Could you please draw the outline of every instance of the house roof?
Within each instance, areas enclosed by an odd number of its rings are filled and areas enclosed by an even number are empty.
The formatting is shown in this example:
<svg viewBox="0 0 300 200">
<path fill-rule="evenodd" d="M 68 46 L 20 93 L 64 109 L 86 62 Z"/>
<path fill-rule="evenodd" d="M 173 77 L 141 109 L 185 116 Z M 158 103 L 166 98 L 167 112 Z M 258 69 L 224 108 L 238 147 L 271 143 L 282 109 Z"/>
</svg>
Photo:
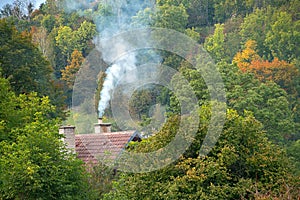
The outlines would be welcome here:
<svg viewBox="0 0 300 200">
<path fill-rule="evenodd" d="M 113 132 L 97 134 L 85 134 L 75 135 L 75 150 L 77 154 L 77 157 L 84 161 L 87 164 L 96 164 L 100 160 L 104 159 L 110 161 L 114 161 L 117 157 L 127 145 L 131 141 L 141 140 L 141 138 L 136 131 L 123 131 L 121 132 Z"/>
</svg>

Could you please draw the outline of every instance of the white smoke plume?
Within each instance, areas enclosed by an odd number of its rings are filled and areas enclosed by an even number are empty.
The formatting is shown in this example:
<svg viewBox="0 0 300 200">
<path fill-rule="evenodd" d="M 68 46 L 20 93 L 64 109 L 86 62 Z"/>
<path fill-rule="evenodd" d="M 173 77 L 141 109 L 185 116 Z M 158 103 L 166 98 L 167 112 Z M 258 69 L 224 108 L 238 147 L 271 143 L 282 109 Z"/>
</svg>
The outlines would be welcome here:
<svg viewBox="0 0 300 200">
<path fill-rule="evenodd" d="M 106 73 L 107 75 L 105 80 L 103 84 L 102 90 L 100 94 L 100 100 L 98 106 L 98 113 L 100 117 L 102 117 L 104 113 L 105 108 L 106 109 L 111 98 L 111 93 L 115 87 L 120 77 L 124 78 L 124 75 L 130 75 L 126 72 L 134 73 L 136 68 L 136 57 L 134 53 L 132 53 L 128 55 L 127 54 L 126 59 L 122 59 L 113 64 L 112 66 L 107 69 Z M 131 74 L 132 79 L 128 78 L 127 82 L 134 80 L 135 76 L 134 74 Z"/>
<path fill-rule="evenodd" d="M 106 37 L 107 39 L 118 33 L 131 29 L 132 23 L 132 17 L 137 15 L 138 12 L 142 11 L 147 7 L 154 7 L 154 1 L 152 0 L 147 1 L 141 0 L 129 0 L 131 1 L 123 0 L 65 0 L 65 8 L 69 11 L 76 11 L 81 15 L 86 15 L 83 13 L 90 13 L 85 17 L 89 17 L 96 23 L 97 29 L 100 33 L 98 37 L 95 38 L 94 42 L 97 48 L 101 53 L 105 62 L 109 63 L 113 63 L 106 71 L 106 75 L 100 96 L 100 101 L 98 105 L 98 114 L 101 118 L 110 101 L 113 89 L 115 88 L 116 84 L 120 77 L 124 78 L 124 74 L 129 71 L 131 71 L 130 77 L 132 81 L 134 76 L 133 72 L 136 67 L 136 54 L 128 52 L 125 57 L 120 58 L 120 56 L 125 56 L 118 53 L 121 52 L 126 52 L 130 45 L 131 45 L 129 41 L 119 41 L 116 43 L 107 43 Z M 111 13 L 107 16 L 99 16 L 98 12 L 91 13 L 89 12 L 97 7 L 103 9 L 109 9 L 104 12 Z M 141 22 L 139 28 L 147 26 L 145 22 Z M 140 23 L 135 21 L 135 26 Z"/>
</svg>

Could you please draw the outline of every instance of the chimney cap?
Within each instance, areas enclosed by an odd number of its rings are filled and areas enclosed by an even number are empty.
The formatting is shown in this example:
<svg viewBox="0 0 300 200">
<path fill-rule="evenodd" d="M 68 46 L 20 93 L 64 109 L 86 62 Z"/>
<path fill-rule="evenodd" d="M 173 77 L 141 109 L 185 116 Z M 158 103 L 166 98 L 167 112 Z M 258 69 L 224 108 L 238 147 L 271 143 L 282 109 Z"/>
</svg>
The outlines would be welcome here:
<svg viewBox="0 0 300 200">
<path fill-rule="evenodd" d="M 75 126 L 71 125 L 62 125 L 64 126 L 60 126 L 59 129 L 73 128 L 75 128 Z"/>
<path fill-rule="evenodd" d="M 101 126 L 111 126 L 113 124 L 109 123 L 100 123 Z"/>
</svg>

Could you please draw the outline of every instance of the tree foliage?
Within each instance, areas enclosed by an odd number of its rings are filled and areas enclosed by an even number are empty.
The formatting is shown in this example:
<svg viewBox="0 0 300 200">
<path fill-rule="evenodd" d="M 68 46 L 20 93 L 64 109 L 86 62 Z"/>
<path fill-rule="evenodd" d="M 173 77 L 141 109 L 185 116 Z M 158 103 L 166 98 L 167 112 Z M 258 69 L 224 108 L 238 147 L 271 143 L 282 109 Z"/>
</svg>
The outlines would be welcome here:
<svg viewBox="0 0 300 200">
<path fill-rule="evenodd" d="M 211 153 L 204 157 L 183 157 L 178 161 L 160 170 L 148 173 L 138 174 L 123 174 L 115 185 L 115 190 L 106 195 L 104 199 L 138 199 L 142 198 L 155 199 L 241 199 L 245 198 L 249 199 L 253 198 L 257 195 L 257 191 L 262 194 L 271 193 L 272 197 L 281 197 L 280 191 L 284 185 L 283 177 L 291 177 L 289 170 L 288 162 L 282 150 L 268 141 L 264 133 L 261 129 L 261 124 L 255 119 L 251 113 L 245 111 L 244 116 L 239 116 L 235 110 L 228 110 L 227 117 L 223 133 L 217 144 L 213 149 Z M 170 119 L 163 130 L 150 139 L 134 145 L 134 150 L 140 152 L 157 150 L 162 147 L 170 141 L 176 132 L 176 121 Z M 200 145 L 206 132 L 210 117 L 208 107 L 202 107 L 199 117 L 201 118 L 201 124 L 196 137 L 200 140 Z M 196 155 L 192 152 L 198 151 L 198 145 L 191 145 L 195 148 L 189 148 L 190 153 L 184 155 Z M 293 195 L 297 196 L 297 190 Z"/>
<path fill-rule="evenodd" d="M 248 68 L 251 62 L 252 61 L 259 60 L 261 59 L 259 55 L 257 54 L 256 49 L 257 46 L 256 41 L 252 40 L 246 41 L 244 49 L 240 52 L 237 53 L 233 59 L 233 63 L 237 64 L 237 65 L 240 69 L 240 70 L 244 72 L 247 71 Z"/>
<path fill-rule="evenodd" d="M 290 199 L 299 199 L 299 143 L 300 111 L 299 96 L 300 92 L 299 63 L 299 0 L 235 0 L 159 0 L 147 2 L 143 0 L 90 2 L 72 1 L 78 10 L 71 11 L 63 0 L 47 0 L 35 11 L 28 0 L 15 0 L 13 4 L 6 4 L 0 12 L 0 71 L 0 199 L 93 199 L 95 189 L 99 198 L 110 199 Z M 100 37 L 113 35 L 121 28 L 138 28 L 147 26 L 165 28 L 177 30 L 198 42 L 202 43 L 215 62 L 225 85 L 228 110 L 223 132 L 217 144 L 209 154 L 203 157 L 198 156 L 210 119 L 210 95 L 202 76 L 207 75 L 213 77 L 209 65 L 201 72 L 182 58 L 170 52 L 151 50 L 142 51 L 137 57 L 138 64 L 159 61 L 177 71 L 183 76 L 174 76 L 171 83 L 177 92 L 159 86 L 155 86 L 136 91 L 132 95 L 128 108 L 136 123 L 151 128 L 146 130 L 149 137 L 138 143 L 131 142 L 127 150 L 137 152 L 150 152 L 168 145 L 177 133 L 179 125 L 180 103 L 185 104 L 190 110 L 194 104 L 189 101 L 191 88 L 196 97 L 198 105 L 202 106 L 199 115 L 200 121 L 197 134 L 192 143 L 180 159 L 160 170 L 142 174 L 118 173 L 102 165 L 96 166 L 87 173 L 74 155 L 70 155 L 62 145 L 57 130 L 59 121 L 56 117 L 61 115 L 65 103 L 76 106 L 82 104 L 82 113 L 91 113 L 91 104 L 95 104 L 96 110 L 105 76 L 104 71 L 97 75 L 99 71 L 94 66 L 102 66 L 104 70 L 112 63 L 105 63 L 102 59 L 102 52 L 90 51 L 95 47 L 92 40 L 95 35 L 101 33 Z M 83 85 L 74 96 L 75 102 L 71 100 L 73 83 L 81 65 L 86 66 L 87 71 L 76 86 Z M 85 116 L 73 115 L 86 123 L 77 127 L 79 131 L 89 123 Z M 177 44 L 183 41 L 173 41 L 163 36 L 160 41 Z M 97 88 L 95 102 L 86 99 L 95 95 L 89 88 Z M 157 121 L 164 123 L 163 111 L 168 118 L 162 128 Z M 118 99 L 118 105 L 126 106 L 123 99 Z M 109 107 L 106 111 L 106 117 L 112 117 Z M 197 66 L 202 63 L 202 59 L 197 59 Z M 132 127 L 126 121 L 124 127 Z M 120 130 L 114 122 L 114 130 Z M 190 130 L 186 128 L 183 132 L 187 134 Z M 188 127 L 189 122 L 180 126 Z M 295 163 L 293 167 L 288 159 Z"/>
<path fill-rule="evenodd" d="M 287 62 L 283 60 L 280 61 L 278 58 L 274 58 L 273 62 L 258 60 L 253 60 L 250 64 L 246 70 L 249 72 L 254 73 L 256 78 L 263 82 L 269 81 L 273 81 L 278 84 L 281 88 L 285 89 L 289 94 L 292 94 L 297 96 L 297 91 L 294 90 L 296 90 L 294 81 L 298 79 L 300 75 L 299 76 L 299 71 L 294 65 Z"/>
<path fill-rule="evenodd" d="M 48 96 L 57 107 L 56 115 L 64 116 L 63 110 L 64 106 L 64 96 L 56 81 L 52 77 L 53 70 L 49 63 L 37 47 L 33 44 L 31 36 L 27 31 L 20 33 L 16 30 L 15 26 L 3 19 L 0 22 L 0 31 L 2 36 L 0 40 L 1 47 L 0 48 L 0 54 L 1 56 L 0 65 L 2 69 L 2 77 L 7 78 L 9 81 L 11 87 L 16 94 L 20 94 L 33 92 L 37 92 L 40 97 L 44 96 Z"/>
<path fill-rule="evenodd" d="M 88 188 L 86 174 L 81 161 L 76 159 L 74 155 L 70 154 L 63 145 L 60 139 L 61 137 L 58 133 L 58 129 L 59 119 L 50 118 L 49 114 L 55 111 L 55 107 L 51 105 L 47 97 L 40 98 L 34 93 L 26 95 L 24 94 L 16 95 L 10 89 L 8 79 L 0 78 L 1 85 L 0 90 L 0 102 L 4 102 L 6 109 L 1 109 L 0 114 L 0 171 L 0 197 L 4 199 L 76 199 L 89 198 Z"/>
<path fill-rule="evenodd" d="M 215 26 L 215 30 L 213 35 L 207 38 L 204 44 L 205 49 L 206 49 L 217 62 L 221 61 L 221 59 L 225 59 L 225 48 L 224 44 L 225 40 L 224 31 L 224 25 L 222 24 L 216 24 Z"/>
<path fill-rule="evenodd" d="M 1 59 L 0 62 L 2 69 L 2 76 L 9 79 L 11 85 L 15 92 L 19 94 L 34 91 L 38 92 L 42 94 L 47 94 L 47 90 L 51 87 L 51 83 L 49 82 L 52 71 L 51 67 L 46 59 L 42 55 L 36 46 L 31 43 L 31 36 L 26 32 L 19 33 L 12 24 L 8 23 L 5 19 L 0 21 L 1 33 L 2 36 L 0 42 L 1 45 L 0 50 Z"/>
<path fill-rule="evenodd" d="M 69 88 L 72 89 L 73 86 L 75 81 L 76 75 L 76 74 L 79 70 L 84 60 L 84 58 L 81 53 L 76 48 L 71 55 L 71 60 L 68 66 L 63 70 L 62 71 L 62 77 L 61 79 L 65 81 Z"/>
</svg>

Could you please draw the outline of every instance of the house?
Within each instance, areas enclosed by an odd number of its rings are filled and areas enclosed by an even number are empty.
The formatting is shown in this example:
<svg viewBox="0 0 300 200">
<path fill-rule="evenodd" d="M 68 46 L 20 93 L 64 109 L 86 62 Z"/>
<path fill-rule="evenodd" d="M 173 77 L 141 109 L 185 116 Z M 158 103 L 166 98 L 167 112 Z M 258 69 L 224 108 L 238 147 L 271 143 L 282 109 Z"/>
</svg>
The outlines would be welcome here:
<svg viewBox="0 0 300 200">
<path fill-rule="evenodd" d="M 64 135 L 63 139 L 67 146 L 67 148 L 73 151 L 77 154 L 77 157 L 84 161 L 87 165 L 91 165 L 96 164 L 103 159 L 109 159 L 109 161 L 114 161 L 122 152 L 126 147 L 130 141 L 141 141 L 141 137 L 137 131 L 131 131 L 111 132 L 111 123 L 103 123 L 101 118 L 99 118 L 98 123 L 94 125 L 95 133 L 85 134 L 75 134 L 75 126 L 63 126 L 59 128 L 59 133 Z"/>
</svg>

